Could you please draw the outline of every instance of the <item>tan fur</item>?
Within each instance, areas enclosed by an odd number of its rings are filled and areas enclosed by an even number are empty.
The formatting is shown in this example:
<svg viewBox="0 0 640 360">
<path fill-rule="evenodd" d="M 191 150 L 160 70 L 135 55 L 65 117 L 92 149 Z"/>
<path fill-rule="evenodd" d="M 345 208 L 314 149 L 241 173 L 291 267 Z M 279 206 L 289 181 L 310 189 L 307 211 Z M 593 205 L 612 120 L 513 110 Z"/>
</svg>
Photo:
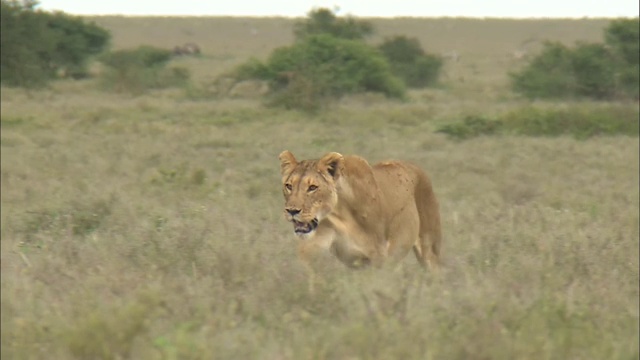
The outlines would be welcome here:
<svg viewBox="0 0 640 360">
<path fill-rule="evenodd" d="M 329 251 L 347 266 L 355 268 L 370 264 L 378 266 L 387 260 L 400 261 L 412 248 L 421 265 L 433 269 L 439 266 L 441 234 L 439 207 L 428 176 L 416 166 L 403 161 L 388 161 L 371 166 L 363 158 L 356 156 L 343 156 L 336 152 L 329 153 L 318 160 L 297 161 L 291 152 L 285 151 L 279 154 L 285 202 L 285 218 L 293 223 L 301 239 L 298 250 L 299 256 L 307 265 L 317 252 L 324 249 Z M 314 218 L 317 224 L 313 231 L 303 233 L 314 227 Z"/>
</svg>

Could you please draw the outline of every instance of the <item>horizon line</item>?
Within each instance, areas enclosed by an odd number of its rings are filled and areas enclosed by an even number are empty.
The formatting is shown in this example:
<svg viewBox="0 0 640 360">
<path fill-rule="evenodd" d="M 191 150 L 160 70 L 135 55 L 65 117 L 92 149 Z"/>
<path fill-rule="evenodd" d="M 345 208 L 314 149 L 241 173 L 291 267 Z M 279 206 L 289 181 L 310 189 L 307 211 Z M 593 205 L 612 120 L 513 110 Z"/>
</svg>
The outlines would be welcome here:
<svg viewBox="0 0 640 360">
<path fill-rule="evenodd" d="M 619 19 L 624 18 L 629 19 L 638 18 L 638 15 L 628 16 L 630 15 L 606 16 L 592 16 L 588 15 L 582 16 L 479 16 L 457 15 L 426 15 L 422 16 L 408 15 L 384 16 L 358 16 L 349 14 L 345 16 L 357 18 L 376 19 L 475 19 L 479 20 L 490 19 L 517 20 L 576 20 L 589 19 L 593 20 L 602 19 Z M 189 14 L 134 14 L 112 13 L 91 14 L 87 13 L 71 13 L 60 10 L 53 9 L 44 11 L 63 12 L 69 15 L 78 16 L 105 17 L 179 17 L 183 18 L 187 17 L 202 18 L 210 17 L 239 18 L 286 18 L 291 19 L 306 18 L 306 15 L 242 15 L 210 14 L 199 15 Z"/>
</svg>

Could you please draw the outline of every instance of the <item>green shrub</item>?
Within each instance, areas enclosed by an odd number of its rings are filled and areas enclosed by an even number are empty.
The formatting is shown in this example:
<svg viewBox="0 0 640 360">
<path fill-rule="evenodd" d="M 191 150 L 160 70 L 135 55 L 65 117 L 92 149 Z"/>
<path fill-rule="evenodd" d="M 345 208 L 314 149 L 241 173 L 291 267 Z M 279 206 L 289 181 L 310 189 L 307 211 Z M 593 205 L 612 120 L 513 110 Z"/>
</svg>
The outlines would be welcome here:
<svg viewBox="0 0 640 360">
<path fill-rule="evenodd" d="M 87 66 L 87 62 L 90 57 L 100 54 L 106 47 L 110 38 L 109 34 L 105 29 L 101 28 L 94 24 L 88 24 L 78 17 L 74 17 L 58 12 L 49 16 L 48 26 L 57 34 L 57 40 L 55 51 L 51 59 L 51 65 L 54 71 L 62 70 L 69 76 L 73 78 L 80 78 L 88 76 Z"/>
<path fill-rule="evenodd" d="M 637 65 L 635 66 L 628 66 L 617 70 L 617 75 L 618 85 L 621 92 L 627 97 L 635 99 L 640 99 L 640 72 Z"/>
<path fill-rule="evenodd" d="M 483 135 L 490 135 L 498 133 L 502 131 L 503 125 L 501 121 L 480 116 L 467 116 L 459 123 L 448 124 L 441 127 L 435 132 L 447 134 L 450 137 L 458 140 L 471 138 Z"/>
<path fill-rule="evenodd" d="M 572 49 L 559 43 L 546 43 L 541 53 L 530 61 L 525 68 L 510 75 L 513 90 L 529 98 L 563 98 L 580 97 L 596 99 L 610 99 L 618 97 L 638 98 L 640 75 L 640 56 L 638 55 L 640 38 L 639 22 L 637 18 L 614 20 L 605 30 L 605 43 L 579 44 Z"/>
<path fill-rule="evenodd" d="M 294 34 L 297 41 L 304 41 L 307 37 L 322 34 L 328 34 L 340 38 L 356 40 L 361 40 L 373 34 L 375 29 L 371 23 L 350 17 L 339 18 L 333 11 L 325 8 L 319 8 L 310 11 L 307 15 L 308 18 L 298 22 L 294 26 Z"/>
<path fill-rule="evenodd" d="M 86 76 L 88 59 L 106 49 L 110 35 L 106 30 L 95 25 L 86 23 L 79 17 L 70 16 L 60 12 L 54 14 L 34 9 L 37 3 L 32 1 L 19 2 L 2 0 L 1 4 L 0 39 L 0 62 L 1 66 L 0 81 L 5 85 L 27 87 L 39 87 L 45 85 L 61 73 L 77 78 Z"/>
<path fill-rule="evenodd" d="M 150 46 L 141 46 L 135 49 L 128 49 L 110 52 L 101 57 L 100 61 L 107 66 L 114 68 L 139 67 L 163 67 L 171 60 L 172 54 L 170 50 L 158 48 Z"/>
<path fill-rule="evenodd" d="M 247 62 L 242 64 L 236 68 L 233 75 L 239 80 L 257 79 L 266 79 L 271 77 L 271 72 L 267 65 L 255 58 L 250 58 Z"/>
<path fill-rule="evenodd" d="M 419 41 L 415 38 L 411 38 L 404 36 L 395 36 L 395 37 L 387 39 L 379 46 L 380 51 L 385 55 L 390 62 L 397 63 L 413 63 L 416 59 L 425 55 L 425 53 L 421 46 Z"/>
<path fill-rule="evenodd" d="M 359 41 L 336 38 L 330 35 L 322 34 L 307 37 L 304 41 L 298 42 L 291 46 L 275 49 L 265 64 L 260 64 L 253 60 L 239 68 L 239 72 L 250 77 L 270 81 L 272 104 L 289 108 L 296 108 L 308 110 L 315 110 L 330 101 L 337 99 L 346 94 L 362 92 L 380 92 L 391 98 L 402 98 L 404 94 L 404 87 L 401 81 L 392 74 L 384 57 L 375 49 Z"/>
<path fill-rule="evenodd" d="M 616 76 L 619 88 L 622 93 L 628 97 L 637 98 L 640 96 L 639 92 L 640 74 L 640 21 L 638 17 L 633 19 L 621 19 L 612 21 L 609 26 L 605 29 L 605 42 L 611 49 L 617 65 L 617 72 Z"/>
<path fill-rule="evenodd" d="M 393 73 L 404 81 L 407 86 L 417 88 L 430 86 L 437 82 L 443 62 L 439 56 L 426 54 L 417 39 L 404 36 L 396 36 L 386 40 L 378 47 L 387 59 L 390 64 Z"/>
<path fill-rule="evenodd" d="M 546 42 L 541 53 L 534 58 L 525 68 L 518 72 L 510 74 L 513 90 L 530 98 L 551 98 L 566 97 L 575 93 L 576 83 L 572 70 L 572 57 L 571 50 L 567 47 L 560 43 L 554 42 Z"/>
<path fill-rule="evenodd" d="M 603 44 L 580 44 L 572 51 L 571 58 L 571 64 L 576 86 L 575 91 L 576 95 L 597 99 L 605 99 L 612 98 L 615 94 L 615 65 L 609 52 Z"/>
<path fill-rule="evenodd" d="M 483 135 L 504 134 L 511 134 L 529 136 L 553 136 L 570 135 L 580 139 L 601 135 L 616 135 L 639 136 L 639 114 L 636 108 L 628 106 L 611 106 L 603 108 L 581 107 L 573 107 L 565 109 L 543 109 L 531 107 L 526 107 L 508 113 L 494 119 L 478 116 L 471 116 L 458 123 L 448 124 L 439 128 L 437 132 L 446 134 L 455 139 L 466 139 Z"/>
<path fill-rule="evenodd" d="M 621 19 L 613 20 L 605 30 L 605 40 L 606 44 L 612 47 L 617 56 L 626 64 L 639 66 L 640 60 L 640 45 L 639 41 L 640 35 L 640 18 L 634 18 L 632 19 Z"/>
<path fill-rule="evenodd" d="M 107 68 L 102 77 L 102 83 L 105 88 L 112 91 L 139 94 L 154 89 L 184 86 L 189 82 L 190 74 L 187 69 L 179 67 L 168 68 L 166 67 L 172 56 L 172 51 L 148 46 L 141 46 L 134 49 L 127 49 L 111 52 L 102 56 L 100 60 Z"/>
<path fill-rule="evenodd" d="M 45 85 L 54 75 L 46 60 L 41 54 L 50 54 L 54 52 L 55 48 L 54 34 L 47 28 L 45 14 L 35 11 L 33 6 L 3 0 L 1 4 L 0 19 L 0 80 L 3 85 L 30 87 L 37 87 Z"/>
</svg>

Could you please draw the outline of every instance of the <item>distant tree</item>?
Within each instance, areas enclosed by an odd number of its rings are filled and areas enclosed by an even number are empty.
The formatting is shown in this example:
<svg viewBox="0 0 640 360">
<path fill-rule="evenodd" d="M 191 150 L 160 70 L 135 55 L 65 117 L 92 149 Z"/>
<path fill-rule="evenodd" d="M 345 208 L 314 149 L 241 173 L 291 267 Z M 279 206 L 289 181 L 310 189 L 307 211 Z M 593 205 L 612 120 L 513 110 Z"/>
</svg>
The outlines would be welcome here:
<svg viewBox="0 0 640 360">
<path fill-rule="evenodd" d="M 320 34 L 328 34 L 340 38 L 355 40 L 361 40 L 373 34 L 375 29 L 370 22 L 359 20 L 349 16 L 340 18 L 332 11 L 326 8 L 312 9 L 307 15 L 307 18 L 294 24 L 294 33 L 296 40 L 300 41 L 310 36 Z"/>
<path fill-rule="evenodd" d="M 51 31 L 55 33 L 57 38 L 55 50 L 52 60 L 53 66 L 56 70 L 63 69 L 72 77 L 82 77 L 86 76 L 86 64 L 88 59 L 93 56 L 100 54 L 106 47 L 110 38 L 108 31 L 92 23 L 85 23 L 81 18 L 70 16 L 61 12 L 57 12 L 49 15 L 48 26 Z"/>
<path fill-rule="evenodd" d="M 42 14 L 35 11 L 36 2 L 24 3 L 3 0 L 0 5 L 0 80 L 2 84 L 34 87 L 45 84 L 52 75 L 45 54 L 51 54 L 54 50 L 54 46 L 51 40 L 51 33 L 47 32 L 46 22 Z"/>
<path fill-rule="evenodd" d="M 18 1 L 2 0 L 0 18 L 0 81 L 3 85 L 33 87 L 44 85 L 62 71 L 76 77 L 85 75 L 87 62 L 90 57 L 102 51 L 109 44 L 110 33 L 94 24 L 87 24 L 80 18 L 60 13 L 51 13 L 38 10 L 36 1 Z"/>
</svg>

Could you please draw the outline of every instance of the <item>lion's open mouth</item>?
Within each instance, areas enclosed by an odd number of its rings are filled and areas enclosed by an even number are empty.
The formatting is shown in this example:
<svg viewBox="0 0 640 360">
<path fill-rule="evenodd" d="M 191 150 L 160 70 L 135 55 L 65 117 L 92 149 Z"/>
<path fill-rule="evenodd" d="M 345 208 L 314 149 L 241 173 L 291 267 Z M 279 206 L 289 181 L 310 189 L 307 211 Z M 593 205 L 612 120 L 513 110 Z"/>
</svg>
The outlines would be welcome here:
<svg viewBox="0 0 640 360">
<path fill-rule="evenodd" d="M 311 222 L 307 223 L 302 222 L 294 220 L 292 220 L 292 221 L 294 225 L 294 232 L 299 235 L 307 234 L 313 231 L 317 228 L 318 224 L 318 220 L 314 218 Z"/>
</svg>

